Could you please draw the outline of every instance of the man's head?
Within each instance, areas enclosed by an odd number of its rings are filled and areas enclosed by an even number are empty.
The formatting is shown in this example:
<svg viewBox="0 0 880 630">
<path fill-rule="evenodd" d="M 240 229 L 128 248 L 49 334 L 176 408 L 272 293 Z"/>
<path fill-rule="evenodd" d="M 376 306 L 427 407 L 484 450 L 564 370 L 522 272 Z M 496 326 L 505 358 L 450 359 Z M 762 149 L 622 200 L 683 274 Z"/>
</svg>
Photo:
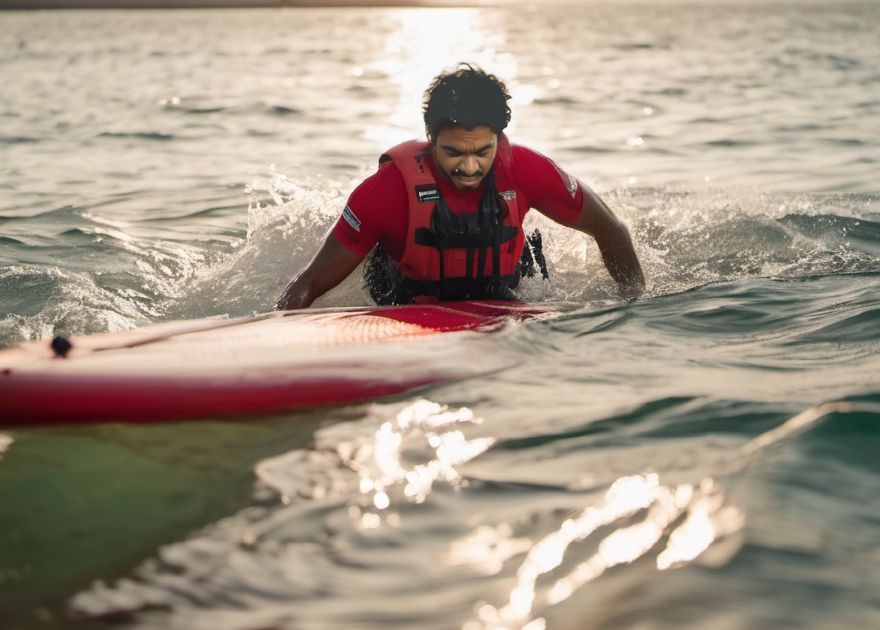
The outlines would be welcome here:
<svg viewBox="0 0 880 630">
<path fill-rule="evenodd" d="M 427 135 L 433 146 L 432 155 L 437 166 L 459 189 L 474 189 L 478 187 L 491 167 L 497 151 L 498 136 L 506 127 L 510 120 L 510 111 L 507 102 L 510 98 L 505 85 L 497 78 L 467 64 L 462 64 L 455 71 L 444 73 L 434 79 L 425 94 L 423 111 Z"/>
</svg>

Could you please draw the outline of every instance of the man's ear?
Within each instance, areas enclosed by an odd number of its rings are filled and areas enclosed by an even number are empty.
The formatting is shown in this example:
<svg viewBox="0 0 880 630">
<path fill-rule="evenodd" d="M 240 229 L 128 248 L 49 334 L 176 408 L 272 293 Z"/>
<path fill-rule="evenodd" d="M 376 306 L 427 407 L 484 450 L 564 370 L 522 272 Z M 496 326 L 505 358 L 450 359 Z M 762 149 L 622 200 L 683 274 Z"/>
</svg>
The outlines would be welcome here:
<svg viewBox="0 0 880 630">
<path fill-rule="evenodd" d="M 435 143 L 431 133 L 430 127 L 426 124 L 425 126 L 425 130 L 426 136 L 428 140 L 432 145 Z"/>
</svg>

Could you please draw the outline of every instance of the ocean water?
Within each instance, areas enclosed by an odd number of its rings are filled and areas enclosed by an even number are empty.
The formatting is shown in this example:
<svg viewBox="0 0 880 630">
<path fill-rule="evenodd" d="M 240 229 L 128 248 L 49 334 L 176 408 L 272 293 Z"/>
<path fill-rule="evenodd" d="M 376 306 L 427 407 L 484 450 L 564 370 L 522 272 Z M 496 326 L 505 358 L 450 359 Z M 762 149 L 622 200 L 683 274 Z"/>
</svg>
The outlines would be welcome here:
<svg viewBox="0 0 880 630">
<path fill-rule="evenodd" d="M 880 200 L 877 175 L 880 161 L 880 5 L 872 2 L 669 2 L 511 5 L 491 8 L 0 12 L 0 347 L 51 336 L 127 329 L 158 321 L 264 312 L 313 252 L 355 184 L 374 169 L 377 154 L 397 141 L 421 135 L 419 99 L 431 77 L 460 61 L 477 62 L 506 80 L 514 95 L 511 138 L 544 152 L 596 189 L 630 228 L 648 280 L 648 293 L 634 304 L 620 301 L 591 241 L 537 216 L 528 219 L 544 233 L 552 280 L 527 280 L 522 298 L 561 308 L 558 317 L 514 324 L 488 338 L 493 349 L 512 354 L 509 370 L 363 405 L 296 414 L 137 426 L 117 424 L 0 429 L 0 627 L 11 628 L 317 629 L 843 629 L 880 627 Z M 355 276 L 319 301 L 324 306 L 369 303 Z"/>
</svg>

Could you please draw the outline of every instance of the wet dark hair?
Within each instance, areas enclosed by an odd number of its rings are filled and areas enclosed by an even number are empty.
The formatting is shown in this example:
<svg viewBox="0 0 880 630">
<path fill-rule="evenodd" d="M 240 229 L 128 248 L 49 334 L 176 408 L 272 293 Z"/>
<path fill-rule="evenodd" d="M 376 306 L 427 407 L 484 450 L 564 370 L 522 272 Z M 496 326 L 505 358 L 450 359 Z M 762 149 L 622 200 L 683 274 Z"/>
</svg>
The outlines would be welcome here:
<svg viewBox="0 0 880 630">
<path fill-rule="evenodd" d="M 461 63 L 455 70 L 438 75 L 425 92 L 423 106 L 424 121 L 431 140 L 434 143 L 439 132 L 448 127 L 461 126 L 469 130 L 479 126 L 488 126 L 497 134 L 501 133 L 509 123 L 512 113 L 506 102 L 511 98 L 504 83 L 495 76 L 469 64 Z"/>
</svg>

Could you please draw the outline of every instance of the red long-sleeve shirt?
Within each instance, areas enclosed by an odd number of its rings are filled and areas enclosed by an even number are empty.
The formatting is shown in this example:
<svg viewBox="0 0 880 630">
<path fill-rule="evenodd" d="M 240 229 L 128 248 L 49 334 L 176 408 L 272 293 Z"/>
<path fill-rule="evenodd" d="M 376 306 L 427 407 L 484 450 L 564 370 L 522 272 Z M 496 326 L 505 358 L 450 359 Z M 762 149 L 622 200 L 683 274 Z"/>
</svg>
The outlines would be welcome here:
<svg viewBox="0 0 880 630">
<path fill-rule="evenodd" d="M 407 235 L 408 221 L 408 195 L 403 177 L 397 167 L 391 161 L 379 166 L 378 171 L 358 185 L 351 194 L 345 209 L 333 228 L 333 233 L 343 245 L 359 256 L 365 256 L 378 242 L 395 261 L 401 259 Z M 512 173 L 518 195 L 524 195 L 529 208 L 534 208 L 556 221 L 570 223 L 579 216 L 583 199 L 583 193 L 572 177 L 560 169 L 553 161 L 537 152 L 522 146 L 512 145 L 511 150 Z M 453 212 L 465 213 L 477 211 L 483 192 L 483 187 L 476 190 L 460 190 L 438 172 L 430 157 L 427 161 L 438 183 L 442 197 Z"/>
</svg>

